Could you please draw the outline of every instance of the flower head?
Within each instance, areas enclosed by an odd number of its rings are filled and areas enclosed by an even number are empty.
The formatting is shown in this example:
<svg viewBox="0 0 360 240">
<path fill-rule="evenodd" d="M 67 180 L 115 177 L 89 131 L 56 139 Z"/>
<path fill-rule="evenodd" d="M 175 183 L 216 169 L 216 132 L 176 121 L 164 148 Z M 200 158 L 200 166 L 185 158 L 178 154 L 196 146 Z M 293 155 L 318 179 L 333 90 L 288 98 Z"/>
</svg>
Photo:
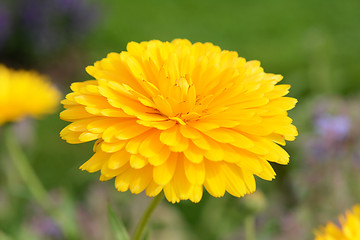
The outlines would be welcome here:
<svg viewBox="0 0 360 240">
<path fill-rule="evenodd" d="M 355 205 L 351 211 L 347 211 L 345 216 L 339 216 L 340 226 L 338 226 L 333 223 L 329 223 L 324 227 L 322 227 L 315 231 L 315 236 L 316 234 L 315 240 L 351 240 L 360 239 L 360 205 Z"/>
<path fill-rule="evenodd" d="M 59 91 L 53 86 L 51 84 L 45 76 L 40 75 L 34 71 L 14 70 L 8 68 L 3 65 L 0 65 L 0 125 L 4 124 L 5 122 L 16 121 L 21 119 L 29 115 L 33 117 L 38 117 L 44 114 L 52 112 L 58 104 L 60 97 Z"/>
<path fill-rule="evenodd" d="M 163 190 L 167 199 L 172 203 L 188 199 L 197 203 L 202 198 L 203 186 L 212 196 L 221 197 L 226 191 L 235 196 L 240 197 L 255 190 L 254 174 L 264 179 L 270 180 L 274 178 L 275 174 L 268 161 L 287 164 L 290 156 L 276 143 L 284 145 L 286 140 L 294 140 L 297 132 L 286 112 L 294 106 L 297 99 L 282 97 L 288 93 L 289 85 L 276 85 L 283 76 L 264 73 L 258 61 L 246 61 L 238 56 L 236 52 L 224 51 L 210 43 L 198 43 L 192 44 L 187 40 L 175 40 L 171 42 L 153 41 L 137 43 L 132 42 L 127 45 L 127 50 L 120 53 L 110 53 L 107 57 L 86 69 L 96 80 L 73 83 L 71 87 L 73 92 L 68 94 L 62 102 L 66 109 L 60 114 L 61 119 L 73 122 L 61 131 L 61 137 L 71 144 L 97 140 L 94 147 L 95 154 L 80 169 L 92 172 L 101 171 L 100 180 L 107 180 L 115 177 L 115 186 L 120 191 L 130 191 L 136 194 L 144 191 L 149 196 L 155 196 Z"/>
</svg>

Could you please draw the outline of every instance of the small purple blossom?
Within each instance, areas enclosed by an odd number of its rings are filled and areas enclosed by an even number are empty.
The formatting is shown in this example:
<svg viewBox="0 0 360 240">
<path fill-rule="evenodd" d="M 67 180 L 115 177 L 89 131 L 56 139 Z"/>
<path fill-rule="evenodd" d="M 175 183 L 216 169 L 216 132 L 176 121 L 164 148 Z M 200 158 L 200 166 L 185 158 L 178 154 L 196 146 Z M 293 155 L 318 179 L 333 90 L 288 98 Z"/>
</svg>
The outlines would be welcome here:
<svg viewBox="0 0 360 240">
<path fill-rule="evenodd" d="M 335 141 L 341 141 L 347 137 L 349 133 L 351 125 L 351 123 L 349 117 L 345 115 L 340 115 L 332 116 L 328 114 L 326 114 L 317 118 L 316 118 L 314 123 L 316 132 L 322 137 L 325 138 L 329 138 Z"/>
<path fill-rule="evenodd" d="M 337 98 L 326 98 L 314 103 L 312 124 L 313 126 L 313 133 L 309 135 L 304 143 L 309 160 L 314 160 L 317 162 L 326 161 L 330 159 L 337 159 L 347 155 L 352 155 L 358 143 L 357 139 L 359 139 L 360 131 L 357 127 L 360 122 L 360 116 L 358 113 L 358 109 L 359 99 L 357 98 L 349 100 L 345 100 Z"/>
<path fill-rule="evenodd" d="M 88 32 L 88 31 L 96 19 L 96 12 L 94 7 L 81 0 L 49 0 L 45 1 L 41 0 L 33 0 L 31 1 L 23 0 L 20 6 L 20 20 L 21 24 L 25 30 L 29 29 L 28 34 L 29 41 L 41 52 L 53 51 L 62 47 L 65 43 L 81 36 Z"/>
<path fill-rule="evenodd" d="M 40 235 L 44 236 L 49 237 L 52 239 L 63 239 L 63 235 L 60 229 L 54 222 L 51 218 L 47 217 L 43 217 L 37 216 L 39 217 L 34 217 L 31 222 L 31 224 L 34 230 Z"/>
</svg>

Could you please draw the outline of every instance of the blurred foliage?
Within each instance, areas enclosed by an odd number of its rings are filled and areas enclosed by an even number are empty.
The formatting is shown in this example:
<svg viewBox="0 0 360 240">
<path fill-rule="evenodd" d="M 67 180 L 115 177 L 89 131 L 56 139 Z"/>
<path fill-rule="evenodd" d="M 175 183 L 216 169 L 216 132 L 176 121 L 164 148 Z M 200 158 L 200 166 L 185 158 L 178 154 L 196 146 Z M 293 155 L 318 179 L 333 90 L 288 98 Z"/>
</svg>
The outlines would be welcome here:
<svg viewBox="0 0 360 240">
<path fill-rule="evenodd" d="M 65 95 L 71 82 L 86 80 L 90 78 L 85 72 L 85 67 L 104 57 L 107 53 L 124 51 L 129 41 L 143 41 L 152 39 L 169 40 L 176 38 L 186 38 L 193 42 L 212 42 L 224 49 L 236 51 L 248 60 L 259 59 L 266 72 L 279 73 L 284 76 L 284 82 L 292 85 L 290 95 L 299 99 L 298 106 L 290 113 L 300 133 L 298 140 L 286 146 L 292 157 L 288 166 L 273 165 L 278 175 L 274 181 L 268 182 L 257 178 L 258 190 L 264 194 L 266 207 L 257 213 L 257 239 L 311 239 L 313 229 L 329 220 L 336 220 L 336 216 L 360 200 L 360 191 L 355 187 L 360 180 L 357 174 L 360 163 L 359 144 L 360 134 L 355 131 L 360 119 L 356 114 L 360 101 L 356 96 L 360 88 L 360 30 L 358 26 L 360 19 L 360 1 L 310 0 L 297 1 L 276 0 L 272 1 L 202 0 L 158 0 L 150 1 L 140 0 L 128 1 L 107 0 L 96 2 L 97 22 L 86 25 L 94 16 L 92 10 L 84 15 L 83 23 L 88 29 L 85 35 L 71 35 L 67 21 L 55 21 L 53 31 L 67 39 L 61 46 L 48 49 L 46 54 L 40 54 L 28 39 L 13 35 L 5 42 L 0 34 L 0 44 L 7 47 L 0 56 L 1 60 L 22 67 L 35 67 L 50 75 Z M 66 124 L 55 114 L 40 120 L 26 122 L 18 136 L 32 161 L 33 166 L 59 208 L 74 209 L 79 230 L 78 239 L 111 239 L 111 232 L 106 214 L 108 201 L 131 231 L 149 200 L 142 194 L 138 196 L 127 193 L 118 193 L 113 186 L 113 180 L 103 183 L 97 181 L 98 174 L 89 174 L 81 171 L 77 168 L 92 155 L 92 143 L 71 146 L 58 137 L 60 131 Z M 252 208 L 245 199 L 238 199 L 228 195 L 218 199 L 206 194 L 199 204 L 184 202 L 174 205 L 164 202 L 155 212 L 149 239 L 243 239 L 244 219 Z M 34 202 L 10 163 L 1 144 L 0 209 L 0 230 L 15 239 L 63 239 L 46 215 L 39 210 L 34 210 Z M 339 115 L 350 118 L 345 138 L 329 143 L 328 131 L 337 133 L 336 122 L 330 124 L 330 130 L 318 131 L 325 127 L 315 120 L 323 117 L 325 122 Z M 6 1 L 0 3 L 0 27 L 5 30 L 5 16 L 15 23 L 19 16 L 5 11 L 19 1 Z M 52 14 L 48 17 L 63 19 L 56 7 L 52 4 Z M 21 31 L 26 25 L 12 25 L 13 31 Z M 37 54 L 24 54 L 24 48 Z M 26 31 L 37 30 L 32 26 L 27 26 Z M 46 1 L 36 0 L 39 6 Z M 57 1 L 64 4 L 70 0 Z M 82 1 L 91 5 L 95 2 Z M 82 24 L 76 26 L 82 30 Z"/>
<path fill-rule="evenodd" d="M 2 30 L 0 34 L 0 61 L 14 65 L 17 67 L 37 67 L 57 55 L 61 51 L 65 50 L 67 45 L 76 43 L 79 39 L 83 38 L 95 22 L 97 13 L 94 6 L 85 1 L 81 0 L 76 1 L 72 0 L 31 0 L 33 1 L 19 0 L 15 1 L 9 0 L 3 0 L 0 5 L 0 17 Z"/>
</svg>

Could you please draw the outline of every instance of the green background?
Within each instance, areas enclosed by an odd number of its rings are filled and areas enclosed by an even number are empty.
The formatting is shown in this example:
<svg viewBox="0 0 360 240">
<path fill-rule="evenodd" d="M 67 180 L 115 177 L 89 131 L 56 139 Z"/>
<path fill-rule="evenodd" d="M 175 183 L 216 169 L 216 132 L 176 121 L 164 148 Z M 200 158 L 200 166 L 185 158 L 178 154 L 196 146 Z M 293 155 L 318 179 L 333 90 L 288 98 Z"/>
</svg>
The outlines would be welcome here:
<svg viewBox="0 0 360 240">
<path fill-rule="evenodd" d="M 69 92 L 70 82 L 83 81 L 91 78 L 85 72 L 85 67 L 104 57 L 110 52 L 126 51 L 126 44 L 131 41 L 139 42 L 154 39 L 169 41 L 175 38 L 185 38 L 193 42 L 211 42 L 223 49 L 236 51 L 247 60 L 260 60 L 265 72 L 283 74 L 283 83 L 291 84 L 290 96 L 298 98 L 299 104 L 290 114 L 299 130 L 300 136 L 294 143 L 289 143 L 286 148 L 291 156 L 289 166 L 273 165 L 278 175 L 272 183 L 256 178 L 260 194 L 250 198 L 238 199 L 227 195 L 219 200 L 205 194 L 200 204 L 185 202 L 173 205 L 164 201 L 155 214 L 149 239 L 244 239 L 244 220 L 254 209 L 254 204 L 264 206 L 257 212 L 256 229 L 257 239 L 313 239 L 313 229 L 331 220 L 336 222 L 336 216 L 360 200 L 358 190 L 349 185 L 359 185 L 359 180 L 354 171 L 358 169 L 359 159 L 347 161 L 358 141 L 358 135 L 354 135 L 352 142 L 341 143 L 346 150 L 331 155 L 324 160 L 309 166 L 306 153 L 307 140 L 318 138 L 312 117 L 319 99 L 330 103 L 335 98 L 341 110 L 350 100 L 353 107 L 349 111 L 352 119 L 359 120 L 354 114 L 359 102 L 357 98 L 360 87 L 360 1 L 308 0 L 241 1 L 229 0 L 127 1 L 107 0 L 91 3 L 96 5 L 99 12 L 98 21 L 87 36 L 64 47 L 62 51 L 55 52 L 48 61 L 37 60 L 36 69 L 50 75 L 64 95 Z M 47 189 L 59 199 L 61 207 L 75 208 L 77 225 L 73 239 L 113 239 L 106 217 L 106 207 L 109 202 L 131 230 L 149 200 L 142 194 L 138 196 L 127 193 L 118 193 L 113 186 L 113 180 L 104 183 L 98 182 L 99 173 L 91 174 L 81 171 L 77 168 L 92 155 L 92 144 L 70 145 L 59 139 L 59 133 L 66 123 L 58 119 L 59 107 L 57 113 L 38 120 L 29 121 L 25 125 L 33 131 L 24 147 L 36 171 Z M 15 239 L 59 239 L 34 231 L 31 226 L 31 218 L 43 216 L 33 209 L 34 203 L 27 189 L 10 164 L 2 161 L 0 191 L 4 204 L 0 211 L 0 229 Z M 343 192 L 334 184 L 332 176 L 337 176 L 345 183 L 339 187 L 349 186 L 349 191 Z M 310 179 L 321 176 L 331 180 L 319 183 Z M 64 69 L 69 71 L 60 71 L 55 69 Z M 6 151 L 1 150 L 4 157 Z"/>
</svg>

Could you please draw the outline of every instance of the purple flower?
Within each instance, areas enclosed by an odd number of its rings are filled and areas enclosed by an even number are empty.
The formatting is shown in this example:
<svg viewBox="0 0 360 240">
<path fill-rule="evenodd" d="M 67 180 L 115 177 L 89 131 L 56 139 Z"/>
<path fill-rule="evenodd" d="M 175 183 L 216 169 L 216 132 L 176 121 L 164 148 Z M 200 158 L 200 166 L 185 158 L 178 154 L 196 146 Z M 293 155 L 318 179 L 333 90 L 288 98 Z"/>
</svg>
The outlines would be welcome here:
<svg viewBox="0 0 360 240">
<path fill-rule="evenodd" d="M 63 235 L 60 229 L 54 222 L 51 218 L 43 216 L 44 217 L 38 216 L 33 218 L 31 224 L 34 230 L 39 234 L 43 236 L 49 237 L 52 239 L 63 239 Z"/>
<path fill-rule="evenodd" d="M 315 119 L 315 128 L 317 133 L 322 137 L 331 139 L 335 141 L 341 141 L 345 139 L 348 135 L 350 130 L 351 125 L 349 117 L 345 115 L 339 115 L 333 116 L 326 114 Z"/>
<path fill-rule="evenodd" d="M 27 34 L 29 39 L 39 52 L 48 52 L 56 50 L 62 47 L 68 42 L 80 37 L 87 32 L 95 21 L 96 16 L 94 7 L 81 0 L 49 0 L 45 1 L 41 0 L 33 0 L 31 1 L 23 0 L 20 6 L 21 26 L 23 26 L 23 31 Z"/>
</svg>

